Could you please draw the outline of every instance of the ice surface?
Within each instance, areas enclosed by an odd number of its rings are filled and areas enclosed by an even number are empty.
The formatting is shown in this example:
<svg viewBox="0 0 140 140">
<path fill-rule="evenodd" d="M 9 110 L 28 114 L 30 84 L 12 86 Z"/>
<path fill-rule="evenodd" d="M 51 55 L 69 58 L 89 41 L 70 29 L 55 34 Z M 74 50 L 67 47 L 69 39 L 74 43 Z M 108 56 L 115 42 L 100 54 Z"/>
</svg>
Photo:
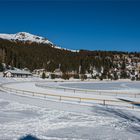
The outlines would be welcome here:
<svg viewBox="0 0 140 140">
<path fill-rule="evenodd" d="M 131 82 L 100 82 L 84 83 L 72 83 L 60 84 L 61 86 L 73 88 L 85 89 L 100 90 L 140 90 L 140 83 L 138 80 L 137 82 L 135 81 Z"/>
</svg>

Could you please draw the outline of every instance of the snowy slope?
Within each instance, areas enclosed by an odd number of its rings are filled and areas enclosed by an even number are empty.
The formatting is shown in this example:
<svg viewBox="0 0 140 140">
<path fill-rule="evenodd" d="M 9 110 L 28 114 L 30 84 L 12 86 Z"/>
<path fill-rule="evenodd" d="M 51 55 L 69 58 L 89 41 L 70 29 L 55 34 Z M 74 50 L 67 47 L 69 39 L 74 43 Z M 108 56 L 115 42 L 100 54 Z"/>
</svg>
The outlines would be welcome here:
<svg viewBox="0 0 140 140">
<path fill-rule="evenodd" d="M 25 32 L 18 32 L 20 33 L 12 34 L 0 34 L 0 38 L 3 39 L 9 40 L 12 41 L 20 41 L 27 42 L 25 41 L 40 43 L 53 45 L 51 46 L 58 49 L 70 50 L 68 51 L 76 52 L 76 50 L 72 50 L 64 48 L 62 48 L 58 46 L 55 45 L 47 39 L 43 37 L 35 35 Z"/>
<path fill-rule="evenodd" d="M 44 43 L 48 44 L 48 43 L 52 44 L 50 41 L 45 38 L 39 36 L 33 35 L 29 33 L 25 32 L 18 32 L 20 33 L 12 34 L 0 34 L 0 38 L 15 41 L 13 40 L 17 41 L 15 40 L 24 41 L 28 41 L 40 43 Z"/>
</svg>

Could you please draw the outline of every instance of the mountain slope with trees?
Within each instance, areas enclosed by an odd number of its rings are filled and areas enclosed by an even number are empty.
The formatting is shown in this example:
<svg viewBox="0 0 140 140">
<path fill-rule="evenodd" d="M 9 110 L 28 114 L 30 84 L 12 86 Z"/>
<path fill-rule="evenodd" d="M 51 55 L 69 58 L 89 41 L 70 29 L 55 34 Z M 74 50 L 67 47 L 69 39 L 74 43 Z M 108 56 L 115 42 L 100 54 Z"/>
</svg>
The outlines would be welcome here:
<svg viewBox="0 0 140 140">
<path fill-rule="evenodd" d="M 107 78 L 111 77 L 111 73 L 115 78 L 115 72 L 120 71 L 121 71 L 121 76 L 125 78 L 129 78 L 126 72 L 126 67 L 129 65 L 133 67 L 133 65 L 137 66 L 138 63 L 139 65 L 140 59 L 140 53 L 135 53 L 137 52 L 131 53 L 126 52 L 108 51 L 93 51 L 81 50 L 78 52 L 73 52 L 68 50 L 62 49 L 58 49 L 52 46 L 52 44 L 47 44 L 39 43 L 28 41 L 15 41 L 0 39 L 0 63 L 4 63 L 13 67 L 22 68 L 28 67 L 32 72 L 35 69 L 45 68 L 46 70 L 52 72 L 56 69 L 60 68 L 60 70 L 64 73 L 69 73 L 73 71 L 77 73 L 83 74 L 88 73 L 92 74 L 94 70 L 98 71 L 98 73 L 101 73 L 103 78 Z"/>
</svg>

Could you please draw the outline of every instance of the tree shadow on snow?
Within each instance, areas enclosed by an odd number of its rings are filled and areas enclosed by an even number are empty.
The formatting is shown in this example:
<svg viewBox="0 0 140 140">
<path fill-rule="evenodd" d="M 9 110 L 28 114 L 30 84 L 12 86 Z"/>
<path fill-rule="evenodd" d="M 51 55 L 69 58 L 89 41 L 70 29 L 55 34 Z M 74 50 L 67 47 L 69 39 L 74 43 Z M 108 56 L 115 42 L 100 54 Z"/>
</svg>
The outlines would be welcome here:
<svg viewBox="0 0 140 140">
<path fill-rule="evenodd" d="M 28 136 L 25 136 L 19 139 L 20 140 L 41 140 L 31 135 L 26 135 Z"/>
</svg>

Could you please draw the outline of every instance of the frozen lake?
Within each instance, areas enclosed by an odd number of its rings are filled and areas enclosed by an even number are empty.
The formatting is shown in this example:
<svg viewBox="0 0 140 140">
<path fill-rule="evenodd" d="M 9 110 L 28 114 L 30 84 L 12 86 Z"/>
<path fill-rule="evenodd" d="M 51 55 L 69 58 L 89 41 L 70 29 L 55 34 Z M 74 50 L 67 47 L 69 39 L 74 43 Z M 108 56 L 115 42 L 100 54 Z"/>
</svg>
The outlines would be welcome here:
<svg viewBox="0 0 140 140">
<path fill-rule="evenodd" d="M 131 82 L 132 81 L 128 82 L 94 82 L 90 83 L 92 82 L 88 83 L 84 82 L 83 84 L 83 82 L 75 83 L 70 83 L 60 84 L 60 86 L 71 88 L 85 89 L 96 90 L 140 90 L 140 82 L 135 82 L 137 81 Z"/>
</svg>

